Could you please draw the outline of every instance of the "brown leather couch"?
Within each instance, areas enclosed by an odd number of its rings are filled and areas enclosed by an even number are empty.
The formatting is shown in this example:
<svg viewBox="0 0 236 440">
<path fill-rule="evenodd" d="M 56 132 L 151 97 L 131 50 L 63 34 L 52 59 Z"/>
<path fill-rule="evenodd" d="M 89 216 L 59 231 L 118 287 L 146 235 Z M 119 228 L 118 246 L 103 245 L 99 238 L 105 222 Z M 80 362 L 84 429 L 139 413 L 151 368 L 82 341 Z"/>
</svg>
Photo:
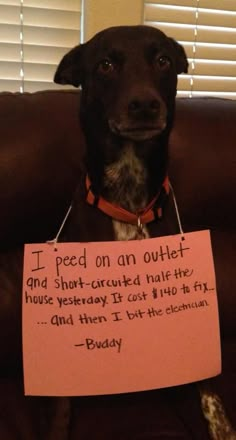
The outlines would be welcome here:
<svg viewBox="0 0 236 440">
<path fill-rule="evenodd" d="M 170 140 L 170 178 L 175 191 L 184 231 L 192 231 L 207 228 L 211 230 L 217 282 L 222 342 L 222 356 L 223 366 L 221 375 L 207 381 L 207 386 L 221 396 L 231 422 L 236 428 L 236 279 L 235 275 L 236 257 L 236 101 L 213 98 L 183 98 L 177 100 L 176 121 Z M 81 172 L 80 167 L 85 147 L 84 139 L 79 123 L 79 91 L 45 91 L 33 94 L 0 93 L 0 230 L 1 264 L 7 266 L 9 252 L 26 242 L 38 242 L 53 238 L 71 200 Z M 55 427 L 51 421 L 58 408 L 56 399 L 24 397 L 20 355 L 11 339 L 11 328 L 17 325 L 20 333 L 20 313 L 8 316 L 4 311 L 6 298 L 0 277 L 0 440 L 36 440 L 93 439 L 97 440 L 120 439 L 208 439 L 207 427 L 199 411 L 200 403 L 190 386 L 177 387 L 173 394 L 171 389 L 147 394 L 127 395 L 125 406 L 118 400 L 100 398 L 98 406 L 95 399 L 83 398 L 83 404 L 74 399 L 70 420 L 70 428 Z M 67 411 L 65 403 L 64 413 L 58 419 L 62 419 Z"/>
</svg>

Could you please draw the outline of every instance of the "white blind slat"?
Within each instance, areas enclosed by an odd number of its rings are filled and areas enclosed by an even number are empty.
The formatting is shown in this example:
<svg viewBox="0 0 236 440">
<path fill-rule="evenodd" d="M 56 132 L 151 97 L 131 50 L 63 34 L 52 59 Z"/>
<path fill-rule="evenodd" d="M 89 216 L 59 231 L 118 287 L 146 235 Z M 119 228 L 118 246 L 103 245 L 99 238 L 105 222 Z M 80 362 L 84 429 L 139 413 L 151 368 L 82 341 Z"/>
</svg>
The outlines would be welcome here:
<svg viewBox="0 0 236 440">
<path fill-rule="evenodd" d="M 184 26 L 184 27 L 173 24 L 172 24 L 161 22 L 150 21 L 145 23 L 149 25 L 156 27 L 161 30 L 167 35 L 179 41 L 193 41 L 194 35 L 194 30 L 193 26 L 189 25 Z"/>
<path fill-rule="evenodd" d="M 178 23 L 182 24 L 186 23 L 190 24 L 194 24 L 196 19 L 195 18 L 195 12 L 194 8 L 184 9 L 186 8 L 170 11 L 168 12 L 167 8 L 162 8 L 161 6 L 157 7 L 155 6 L 157 5 L 149 5 L 151 6 L 147 8 L 146 13 L 145 19 L 148 23 L 148 21 L 161 22 L 166 22 L 167 17 L 167 13 L 171 23 Z"/>
<path fill-rule="evenodd" d="M 184 77 L 180 77 L 178 84 L 178 89 L 180 93 L 194 96 L 194 93 L 201 93 L 205 96 L 207 92 L 213 94 L 235 98 L 236 92 L 236 0 L 197 0 L 193 1 L 187 0 L 144 0 L 145 11 L 144 23 L 159 28 L 170 37 L 174 38 L 184 46 L 189 60 L 189 74 Z"/>
<path fill-rule="evenodd" d="M 21 63 L 19 59 L 19 62 L 8 62 L 8 63 L 0 61 L 0 66 L 1 78 L 6 80 L 9 79 L 13 79 L 15 80 L 20 79 L 19 74 L 21 67 Z"/>
<path fill-rule="evenodd" d="M 207 77 L 195 75 L 193 75 L 194 85 L 194 91 L 208 91 L 208 90 L 220 92 L 235 92 L 236 90 L 236 79 L 232 79 L 230 80 L 226 78 L 228 77 L 220 77 L 216 79 L 216 78 L 211 76 Z M 189 85 L 190 80 L 188 77 L 184 77 L 180 76 L 179 79 L 178 83 L 180 91 L 181 90 L 185 90 L 189 88 L 190 84 Z"/>
<path fill-rule="evenodd" d="M 71 48 L 79 43 L 80 35 L 79 30 L 77 31 L 70 30 L 64 29 L 59 29 L 41 28 L 30 26 L 25 26 L 24 29 L 24 45 L 38 45 L 42 46 L 42 57 L 43 55 L 43 46 L 46 47 L 48 46 L 53 47 L 66 47 Z"/>
<path fill-rule="evenodd" d="M 18 5 L 8 5 L 8 6 L 0 4 L 0 23 L 3 24 L 19 24 L 20 22 L 20 8 L 19 3 L 18 1 Z"/>
<path fill-rule="evenodd" d="M 80 23 L 80 13 L 71 11 L 47 10 L 45 14 L 45 9 L 39 8 L 32 8 L 24 7 L 24 25 L 28 25 L 37 27 L 50 28 L 56 28 L 65 29 L 78 30 Z"/>
<path fill-rule="evenodd" d="M 50 81 L 39 81 L 33 80 L 35 81 L 26 80 L 25 83 L 25 87 L 27 91 L 27 92 L 31 93 L 44 90 L 58 90 L 58 85 Z M 66 86 L 62 87 L 66 90 L 67 89 L 71 89 L 71 87 L 69 86 Z M 60 89 L 61 91 L 61 86 Z"/>
<path fill-rule="evenodd" d="M 1 45 L 4 43 L 16 43 L 19 45 L 20 25 L 21 24 L 15 25 L 0 24 L 0 37 Z"/>
<path fill-rule="evenodd" d="M 8 43 L 4 44 L 0 43 L 0 61 L 4 61 L 5 63 L 9 61 L 20 61 L 21 59 L 18 44 L 14 44 Z"/>
<path fill-rule="evenodd" d="M 76 12 L 81 11 L 81 6 L 80 1 L 76 0 L 28 0 L 24 0 L 24 5 L 28 7 L 41 8 L 53 10 L 59 10 L 72 11 Z"/>
<path fill-rule="evenodd" d="M 19 92 L 22 83 L 20 79 L 16 80 L 6 79 L 2 79 L 1 77 L 0 82 L 0 90 L 3 91 Z"/>
<path fill-rule="evenodd" d="M 25 77 L 27 78 L 27 81 L 34 81 L 40 82 L 38 81 L 44 82 L 42 81 L 50 82 L 54 75 L 55 71 L 55 67 L 54 65 L 46 64 L 38 64 L 37 67 L 37 71 L 35 68 L 35 64 L 29 63 L 25 63 L 24 70 Z"/>
<path fill-rule="evenodd" d="M 193 91 L 191 96 L 194 97 L 215 97 L 231 99 L 236 99 L 236 92 L 223 92 L 209 91 L 209 90 L 205 92 L 201 90 L 202 91 Z M 180 90 L 178 91 L 177 92 L 177 96 L 180 97 L 189 97 L 189 92 L 185 90 L 185 91 Z"/>
<path fill-rule="evenodd" d="M 229 32 L 234 32 L 235 30 L 236 18 L 236 11 L 233 13 L 228 11 L 214 10 L 210 10 L 204 11 L 204 9 L 203 9 L 199 11 L 201 25 L 211 26 L 216 27 L 222 27 L 231 28 Z"/>
<path fill-rule="evenodd" d="M 180 0 L 182 1 L 176 0 L 157 0 L 159 1 L 151 0 L 146 0 L 144 3 L 146 7 L 152 7 L 157 5 L 155 4 L 164 5 L 177 6 L 181 5 L 184 6 L 189 7 L 193 6 L 193 0 Z"/>
<path fill-rule="evenodd" d="M 219 61 L 212 62 L 212 60 L 197 60 L 199 59 L 195 60 L 194 72 L 196 75 L 200 75 L 217 76 L 217 77 L 221 76 L 228 77 L 235 77 L 236 61 L 234 62 L 228 62 L 223 63 Z M 190 60 L 190 74 L 191 72 L 191 58 Z M 213 71 L 214 71 L 214 75 L 213 75 Z"/>
<path fill-rule="evenodd" d="M 33 45 L 25 45 L 24 50 L 24 62 L 27 63 L 35 63 L 36 67 L 39 64 L 53 64 L 56 66 L 68 50 L 70 48 L 60 47 L 56 47 Z M 42 55 L 42 50 L 43 52 L 43 58 Z"/>
<path fill-rule="evenodd" d="M 200 42 L 214 43 L 223 44 L 236 44 L 236 28 L 230 29 L 232 28 L 213 27 L 209 28 L 199 25 L 198 28 L 198 36 L 197 43 Z"/>
<path fill-rule="evenodd" d="M 198 43 L 197 54 L 198 58 L 201 59 L 209 59 L 209 55 L 210 53 L 211 60 L 220 60 L 225 61 L 223 60 L 229 61 L 236 60 L 236 45 L 228 44 L 224 44 L 226 45 L 220 44 Z M 185 47 L 186 52 L 188 57 L 192 58 L 193 48 L 192 43 L 181 41 L 180 41 Z"/>
</svg>

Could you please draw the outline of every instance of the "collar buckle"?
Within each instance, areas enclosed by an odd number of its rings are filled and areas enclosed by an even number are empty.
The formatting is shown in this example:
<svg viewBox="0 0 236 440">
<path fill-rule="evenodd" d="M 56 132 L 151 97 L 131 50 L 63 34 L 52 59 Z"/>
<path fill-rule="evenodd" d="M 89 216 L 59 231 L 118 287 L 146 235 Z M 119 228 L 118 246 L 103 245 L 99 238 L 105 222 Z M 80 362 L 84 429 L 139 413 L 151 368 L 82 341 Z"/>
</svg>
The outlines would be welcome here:
<svg viewBox="0 0 236 440">
<path fill-rule="evenodd" d="M 143 224 L 141 221 L 141 217 L 139 216 L 138 215 L 137 222 L 137 239 L 141 239 L 145 238 L 145 236 Z"/>
</svg>

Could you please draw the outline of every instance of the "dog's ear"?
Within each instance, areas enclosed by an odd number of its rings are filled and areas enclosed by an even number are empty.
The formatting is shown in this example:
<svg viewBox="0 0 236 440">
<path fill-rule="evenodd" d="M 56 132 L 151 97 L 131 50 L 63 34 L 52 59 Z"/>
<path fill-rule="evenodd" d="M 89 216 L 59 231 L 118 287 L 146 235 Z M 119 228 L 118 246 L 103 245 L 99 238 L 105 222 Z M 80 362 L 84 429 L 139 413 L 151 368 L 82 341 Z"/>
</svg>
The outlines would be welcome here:
<svg viewBox="0 0 236 440">
<path fill-rule="evenodd" d="M 176 64 L 177 72 L 178 74 L 183 73 L 187 73 L 188 71 L 188 62 L 186 54 L 184 49 L 182 45 L 181 45 L 175 40 L 171 38 L 169 38 L 175 50 L 177 56 L 176 57 Z"/>
<path fill-rule="evenodd" d="M 62 59 L 58 66 L 54 76 L 54 82 L 60 84 L 69 84 L 78 87 L 83 81 L 82 56 L 83 46 L 85 45 L 80 45 L 75 47 L 66 54 Z"/>
</svg>

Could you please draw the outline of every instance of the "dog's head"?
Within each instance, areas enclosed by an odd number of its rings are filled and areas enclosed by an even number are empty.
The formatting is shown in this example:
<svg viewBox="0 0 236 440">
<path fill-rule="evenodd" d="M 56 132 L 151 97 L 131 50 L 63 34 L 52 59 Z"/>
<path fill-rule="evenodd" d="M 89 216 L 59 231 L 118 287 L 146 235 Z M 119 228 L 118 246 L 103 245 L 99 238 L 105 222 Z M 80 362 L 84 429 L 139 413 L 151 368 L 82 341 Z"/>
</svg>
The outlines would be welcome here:
<svg viewBox="0 0 236 440">
<path fill-rule="evenodd" d="M 138 141 L 143 141 L 156 137 L 166 129 L 171 122 L 176 92 L 177 74 L 187 71 L 188 64 L 184 49 L 175 41 L 159 30 L 148 26 L 123 26 L 105 29 L 99 33 L 86 43 L 76 47 L 66 54 L 59 65 L 54 78 L 56 83 L 65 84 L 70 84 L 77 87 L 81 85 L 82 89 L 82 112 L 81 117 L 84 128 L 91 132 L 95 126 L 96 136 L 102 129 L 105 136 L 109 132 L 118 137 Z"/>
</svg>

